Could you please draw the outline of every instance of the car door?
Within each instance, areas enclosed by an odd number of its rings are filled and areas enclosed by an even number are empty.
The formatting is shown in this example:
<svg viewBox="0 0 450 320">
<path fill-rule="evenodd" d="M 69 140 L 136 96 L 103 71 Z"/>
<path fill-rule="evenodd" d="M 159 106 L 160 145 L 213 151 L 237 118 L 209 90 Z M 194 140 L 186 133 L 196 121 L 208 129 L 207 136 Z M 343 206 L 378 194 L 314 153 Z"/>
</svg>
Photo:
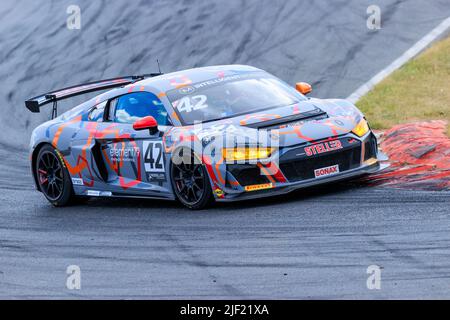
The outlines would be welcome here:
<svg viewBox="0 0 450 320">
<path fill-rule="evenodd" d="M 126 94 L 110 100 L 104 116 L 104 121 L 98 125 L 96 139 L 99 143 L 99 151 L 104 167 L 104 178 L 110 190 L 116 194 L 153 196 L 164 197 L 170 194 L 170 184 L 166 170 L 168 156 L 164 153 L 163 137 L 164 133 L 172 125 L 163 104 L 157 96 L 150 92 L 141 91 Z M 158 131 L 153 133 L 148 130 L 133 130 L 133 123 L 147 116 L 152 116 L 158 121 Z"/>
</svg>

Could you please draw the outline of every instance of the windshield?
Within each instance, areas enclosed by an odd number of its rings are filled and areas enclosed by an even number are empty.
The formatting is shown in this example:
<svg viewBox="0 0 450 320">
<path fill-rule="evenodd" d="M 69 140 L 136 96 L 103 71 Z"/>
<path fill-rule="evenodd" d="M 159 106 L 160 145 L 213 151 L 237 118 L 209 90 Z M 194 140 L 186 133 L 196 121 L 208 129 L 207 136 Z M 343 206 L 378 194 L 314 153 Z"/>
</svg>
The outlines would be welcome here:
<svg viewBox="0 0 450 320">
<path fill-rule="evenodd" d="M 294 89 L 278 79 L 265 73 L 260 73 L 256 75 L 252 74 L 236 75 L 209 80 L 169 91 L 167 95 L 177 113 L 178 116 L 184 125 L 191 125 L 197 122 L 203 122 L 217 120 L 225 118 L 260 111 L 267 109 L 291 105 L 306 99 L 303 95 L 299 93 Z"/>
</svg>

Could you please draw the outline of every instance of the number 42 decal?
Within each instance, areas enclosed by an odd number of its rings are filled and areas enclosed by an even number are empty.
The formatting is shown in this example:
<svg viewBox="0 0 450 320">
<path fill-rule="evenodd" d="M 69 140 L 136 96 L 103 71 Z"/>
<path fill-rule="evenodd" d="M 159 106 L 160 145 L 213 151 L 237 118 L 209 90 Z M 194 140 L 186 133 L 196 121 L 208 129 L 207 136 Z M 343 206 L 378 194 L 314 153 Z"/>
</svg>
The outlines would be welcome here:
<svg viewBox="0 0 450 320">
<path fill-rule="evenodd" d="M 163 146 L 162 142 L 157 142 L 143 141 L 144 153 L 144 164 L 146 172 L 165 172 L 164 165 Z"/>
<path fill-rule="evenodd" d="M 209 107 L 208 106 L 206 102 L 208 98 L 204 95 L 197 95 L 195 96 L 187 96 L 179 100 L 177 107 L 177 109 L 181 112 L 187 112 L 187 113 L 205 108 Z"/>
</svg>

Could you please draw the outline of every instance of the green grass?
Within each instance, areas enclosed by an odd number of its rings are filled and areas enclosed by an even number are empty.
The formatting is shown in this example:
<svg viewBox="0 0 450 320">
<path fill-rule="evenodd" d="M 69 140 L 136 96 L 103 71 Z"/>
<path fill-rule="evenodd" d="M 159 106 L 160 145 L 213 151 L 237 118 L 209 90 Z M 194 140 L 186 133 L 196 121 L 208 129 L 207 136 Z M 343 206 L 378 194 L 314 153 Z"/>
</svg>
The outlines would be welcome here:
<svg viewBox="0 0 450 320">
<path fill-rule="evenodd" d="M 385 129 L 397 124 L 422 120 L 447 120 L 450 124 L 450 37 L 435 44 L 420 55 L 403 66 L 381 82 L 370 92 L 358 101 L 357 105 L 365 114 L 373 129 Z M 450 137 L 450 126 L 447 126 L 447 133 Z"/>
</svg>

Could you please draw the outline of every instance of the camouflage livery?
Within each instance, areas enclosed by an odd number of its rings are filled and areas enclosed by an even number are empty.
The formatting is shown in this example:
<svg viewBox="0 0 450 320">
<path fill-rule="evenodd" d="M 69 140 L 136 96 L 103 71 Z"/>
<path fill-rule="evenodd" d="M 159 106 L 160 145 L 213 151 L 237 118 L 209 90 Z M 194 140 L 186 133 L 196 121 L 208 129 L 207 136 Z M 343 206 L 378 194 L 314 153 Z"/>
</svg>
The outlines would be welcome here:
<svg viewBox="0 0 450 320">
<path fill-rule="evenodd" d="M 376 138 L 370 129 L 360 137 L 352 131 L 365 117 L 351 102 L 343 100 L 306 98 L 292 105 L 279 106 L 266 110 L 226 117 L 218 120 L 186 125 L 167 95 L 176 90 L 190 91 L 193 84 L 224 79 L 231 77 L 266 73 L 259 69 L 247 66 L 230 65 L 199 68 L 161 75 L 132 83 L 101 94 L 60 116 L 37 127 L 33 132 L 30 145 L 33 174 L 39 190 L 39 173 L 35 170 L 38 152 L 43 145 L 51 145 L 56 151 L 71 178 L 74 194 L 78 196 L 133 197 L 176 199 L 173 180 L 170 173 L 172 157 L 182 148 L 191 150 L 206 169 L 214 198 L 219 201 L 226 201 L 265 196 L 288 192 L 297 188 L 349 178 L 378 171 L 385 166 L 380 162 L 386 158 L 378 151 Z M 135 92 L 149 92 L 160 98 L 169 119 L 167 124 L 158 126 L 158 131 L 152 134 L 146 130 L 134 131 L 132 123 L 119 123 L 112 121 L 94 121 L 90 118 L 96 106 L 108 104 L 111 99 Z M 224 158 L 223 149 L 214 145 L 224 135 L 249 143 L 262 130 L 276 135 L 277 147 L 264 161 L 242 162 L 231 163 Z"/>
</svg>

